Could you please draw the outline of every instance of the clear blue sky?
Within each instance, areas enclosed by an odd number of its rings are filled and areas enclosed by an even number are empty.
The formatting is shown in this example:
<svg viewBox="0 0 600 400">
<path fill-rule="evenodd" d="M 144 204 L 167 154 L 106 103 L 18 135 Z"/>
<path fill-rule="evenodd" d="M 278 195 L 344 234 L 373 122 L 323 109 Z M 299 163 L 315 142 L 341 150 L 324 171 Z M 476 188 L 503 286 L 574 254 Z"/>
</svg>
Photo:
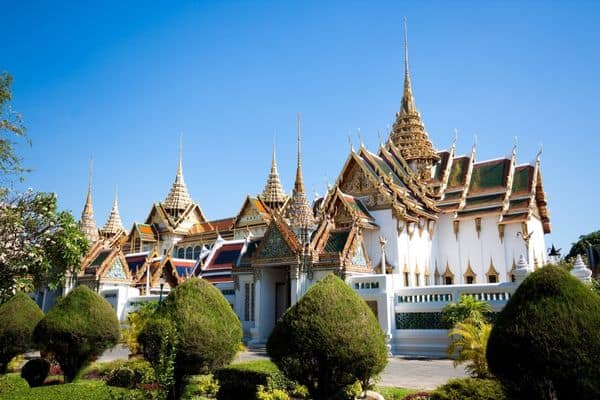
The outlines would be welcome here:
<svg viewBox="0 0 600 400">
<path fill-rule="evenodd" d="M 548 247 L 553 241 L 565 251 L 578 235 L 599 229 L 598 141 L 600 92 L 600 10 L 597 2 L 428 2 L 424 1 L 358 2 L 161 2 L 131 1 L 83 7 L 79 2 L 13 2 L 2 5 L 0 68 L 14 74 L 14 108 L 23 114 L 33 146 L 18 148 L 31 172 L 24 186 L 58 193 L 60 206 L 80 216 L 87 188 L 88 160 L 95 158 L 94 203 L 97 225 L 103 225 L 109 213 L 115 185 L 119 186 L 120 211 L 127 228 L 146 217 L 152 202 L 164 200 L 175 176 L 180 131 L 184 136 L 184 174 L 190 193 L 210 219 L 236 215 L 246 194 L 261 193 L 268 173 L 273 135 L 277 131 L 278 160 L 285 189 L 291 191 L 294 176 L 296 112 L 303 113 L 304 174 L 308 190 L 323 193 L 327 178 L 333 182 L 349 153 L 348 134 L 361 128 L 363 140 L 370 149 L 377 148 L 377 129 L 384 131 L 400 105 L 403 77 L 402 16 L 409 20 L 410 62 L 415 99 L 434 145 L 439 149 L 450 146 L 455 128 L 459 130 L 458 152 L 467 152 L 477 134 L 479 160 L 508 155 L 518 135 L 518 160 L 529 163 L 543 143 L 542 169 L 554 232 L 546 238 Z"/>
</svg>

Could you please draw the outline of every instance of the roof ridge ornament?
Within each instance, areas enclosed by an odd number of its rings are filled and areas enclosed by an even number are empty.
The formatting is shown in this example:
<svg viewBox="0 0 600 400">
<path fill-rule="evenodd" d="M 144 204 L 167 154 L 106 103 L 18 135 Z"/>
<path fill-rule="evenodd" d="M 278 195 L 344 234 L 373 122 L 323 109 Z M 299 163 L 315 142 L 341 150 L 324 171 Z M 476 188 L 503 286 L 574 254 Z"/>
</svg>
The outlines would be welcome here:
<svg viewBox="0 0 600 400">
<path fill-rule="evenodd" d="M 274 140 L 273 146 L 271 168 L 265 187 L 261 196 L 264 202 L 270 207 L 274 209 L 278 209 L 284 204 L 287 199 L 287 195 L 286 195 L 281 182 L 277 166 L 276 157 L 276 146 Z"/>
</svg>

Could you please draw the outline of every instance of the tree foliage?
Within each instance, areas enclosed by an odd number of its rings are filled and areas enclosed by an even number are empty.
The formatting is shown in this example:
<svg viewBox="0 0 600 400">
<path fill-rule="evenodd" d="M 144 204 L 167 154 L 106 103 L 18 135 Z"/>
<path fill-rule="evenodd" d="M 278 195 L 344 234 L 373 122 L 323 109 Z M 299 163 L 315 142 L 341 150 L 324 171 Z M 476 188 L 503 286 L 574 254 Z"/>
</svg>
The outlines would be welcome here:
<svg viewBox="0 0 600 400">
<path fill-rule="evenodd" d="M 579 236 L 579 240 L 573 244 L 566 258 L 567 260 L 574 259 L 577 255 L 581 255 L 586 257 L 588 253 L 588 247 L 591 243 L 592 246 L 600 246 L 600 230 L 596 231 L 588 234 Z"/>
<path fill-rule="evenodd" d="M 387 362 L 387 349 L 384 335 L 374 314 L 365 302 L 352 289 L 336 276 L 330 275 L 312 287 L 299 301 L 286 312 L 276 325 L 267 343 L 267 351 L 273 362 L 291 379 L 305 385 L 315 400 L 331 399 L 348 385 L 354 384 L 357 380 L 367 386 L 371 377 L 381 373 Z"/>
<path fill-rule="evenodd" d="M 241 323 L 229 304 L 220 291 L 206 280 L 191 278 L 171 291 L 169 295 L 158 308 L 153 319 L 146 323 L 138 339 L 143 349 L 144 354 L 154 366 L 160 359 L 160 339 L 157 331 L 171 332 L 174 328 L 174 342 L 176 351 L 175 364 L 176 396 L 181 392 L 183 379 L 187 375 L 198 374 L 211 372 L 231 362 L 236 354 L 242 339 Z"/>
<path fill-rule="evenodd" d="M 40 345 L 43 350 L 53 353 L 64 371 L 65 381 L 70 382 L 74 379 L 81 368 L 108 348 L 116 344 L 119 338 L 119 324 L 114 309 L 107 301 L 85 286 L 78 286 L 57 303 L 39 323 L 34 330 L 34 341 Z"/>
<path fill-rule="evenodd" d="M 460 364 L 466 363 L 466 370 L 472 377 L 479 378 L 489 378 L 490 376 L 486 358 L 486 352 L 489 336 L 492 329 L 492 325 L 485 322 L 479 324 L 468 320 L 465 322 L 459 322 L 454 325 L 454 328 L 449 331 L 451 342 L 447 350 L 448 356 L 452 357 L 456 355 L 454 362 L 455 367 Z"/>
<path fill-rule="evenodd" d="M 492 311 L 490 305 L 486 302 L 475 299 L 473 296 L 466 295 L 462 295 L 457 303 L 448 303 L 442 310 L 442 320 L 451 326 L 461 322 L 470 321 L 477 324 L 483 323 L 487 321 L 486 314 L 488 314 Z"/>
<path fill-rule="evenodd" d="M 141 347 L 138 342 L 138 337 L 145 325 L 152 317 L 158 306 L 158 302 L 154 301 L 149 301 L 141 304 L 137 310 L 129 313 L 127 317 L 129 327 L 123 331 L 123 337 L 129 349 L 132 354 L 141 354 Z"/>
<path fill-rule="evenodd" d="M 546 266 L 530 275 L 519 287 L 498 317 L 490 335 L 487 351 L 487 358 L 491 372 L 501 380 L 510 393 L 510 398 L 523 399 L 585 399 L 600 398 L 600 384 L 596 371 L 600 358 L 600 297 L 592 294 L 590 289 L 562 269 L 552 266 Z"/>
<path fill-rule="evenodd" d="M 16 139 L 22 138 L 29 143 L 26 135 L 26 131 L 22 121 L 21 115 L 13 110 L 11 105 L 12 97 L 12 93 L 11 86 L 13 79 L 10 74 L 4 72 L 0 74 L 0 183 L 5 183 L 10 182 L 12 176 L 16 175 L 18 178 L 22 179 L 22 174 L 27 171 L 21 165 L 21 160 L 17 155 L 15 151 Z"/>
<path fill-rule="evenodd" d="M 8 362 L 14 357 L 20 354 L 24 353 L 33 348 L 32 334 L 35 327 L 40 320 L 44 317 L 43 313 L 35 302 L 27 295 L 21 292 L 17 292 L 14 296 L 0 306 L 0 373 L 5 373 Z"/>
<path fill-rule="evenodd" d="M 88 243 L 71 214 L 67 211 L 57 211 L 57 199 L 53 193 L 36 193 L 30 190 L 20 195 L 0 195 L 0 302 L 7 299 L 16 291 L 29 291 L 47 285 L 51 288 L 55 288 L 63 282 L 66 271 L 76 272 L 81 259 L 88 248 Z"/>
</svg>

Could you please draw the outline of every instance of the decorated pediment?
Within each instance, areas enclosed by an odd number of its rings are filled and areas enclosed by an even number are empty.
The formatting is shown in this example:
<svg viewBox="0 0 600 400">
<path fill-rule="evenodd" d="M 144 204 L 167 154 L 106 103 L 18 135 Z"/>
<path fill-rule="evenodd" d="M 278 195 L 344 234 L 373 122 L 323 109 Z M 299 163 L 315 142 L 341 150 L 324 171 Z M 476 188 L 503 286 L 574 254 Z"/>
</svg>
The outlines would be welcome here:
<svg viewBox="0 0 600 400">
<path fill-rule="evenodd" d="M 116 279 L 128 279 L 128 277 L 124 267 L 119 257 L 116 257 L 111 266 L 108 270 L 104 275 L 105 278 Z"/>
<path fill-rule="evenodd" d="M 340 185 L 340 189 L 345 193 L 355 196 L 369 196 L 377 193 L 378 189 L 372 181 L 368 177 L 363 169 L 355 162 L 354 162 L 348 166 L 348 171 Z"/>
<path fill-rule="evenodd" d="M 261 244 L 257 254 L 257 258 L 282 258 L 295 256 L 295 253 L 290 246 L 276 225 L 277 224 L 272 224 L 266 235 L 266 237 Z"/>
</svg>

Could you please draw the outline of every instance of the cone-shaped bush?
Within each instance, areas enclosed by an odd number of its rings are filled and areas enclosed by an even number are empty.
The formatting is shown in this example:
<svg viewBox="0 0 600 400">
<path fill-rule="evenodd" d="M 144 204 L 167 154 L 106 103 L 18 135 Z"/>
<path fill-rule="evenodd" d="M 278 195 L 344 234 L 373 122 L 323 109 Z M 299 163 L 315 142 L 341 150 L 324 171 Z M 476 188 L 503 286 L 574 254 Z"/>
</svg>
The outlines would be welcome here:
<svg viewBox="0 0 600 400">
<path fill-rule="evenodd" d="M 70 382 L 74 379 L 80 369 L 107 349 L 116 344 L 119 338 L 119 324 L 115 311 L 107 301 L 85 286 L 78 286 L 56 304 L 39 323 L 34 330 L 34 341 L 47 351 L 53 353 L 60 364 L 64 373 L 65 381 Z"/>
<path fill-rule="evenodd" d="M 231 362 L 235 356 L 242 339 L 241 323 L 229 304 L 218 289 L 203 279 L 191 278 L 176 287 L 168 296 L 158 308 L 153 319 L 146 324 L 138 339 L 143 349 L 144 353 L 152 363 L 154 358 L 159 357 L 160 341 L 155 331 L 167 331 L 171 329 L 166 320 L 171 321 L 176 333 L 176 347 L 175 370 L 176 390 L 181 389 L 181 384 L 184 376 L 211 372 Z"/>
<path fill-rule="evenodd" d="M 375 316 L 364 300 L 339 278 L 331 274 L 309 289 L 299 302 L 290 308 L 277 323 L 267 343 L 267 351 L 272 360 L 289 378 L 307 386 L 311 395 L 315 400 L 330 399 L 337 395 L 344 387 L 359 381 L 364 384 L 383 370 L 387 362 L 387 350 L 384 335 Z"/>
<path fill-rule="evenodd" d="M 32 333 L 38 322 L 44 317 L 43 313 L 35 302 L 26 294 L 18 291 L 14 296 L 0 306 L 0 373 L 5 373 L 8 363 L 12 358 L 33 348 Z"/>
<path fill-rule="evenodd" d="M 600 380 L 597 375 L 597 368 L 600 363 L 600 297 L 567 272 L 557 267 L 547 266 L 533 273 L 522 283 L 498 317 L 489 339 L 487 350 L 487 357 L 490 370 L 500 379 L 509 393 L 509 398 L 522 399 L 600 399 Z"/>
</svg>

